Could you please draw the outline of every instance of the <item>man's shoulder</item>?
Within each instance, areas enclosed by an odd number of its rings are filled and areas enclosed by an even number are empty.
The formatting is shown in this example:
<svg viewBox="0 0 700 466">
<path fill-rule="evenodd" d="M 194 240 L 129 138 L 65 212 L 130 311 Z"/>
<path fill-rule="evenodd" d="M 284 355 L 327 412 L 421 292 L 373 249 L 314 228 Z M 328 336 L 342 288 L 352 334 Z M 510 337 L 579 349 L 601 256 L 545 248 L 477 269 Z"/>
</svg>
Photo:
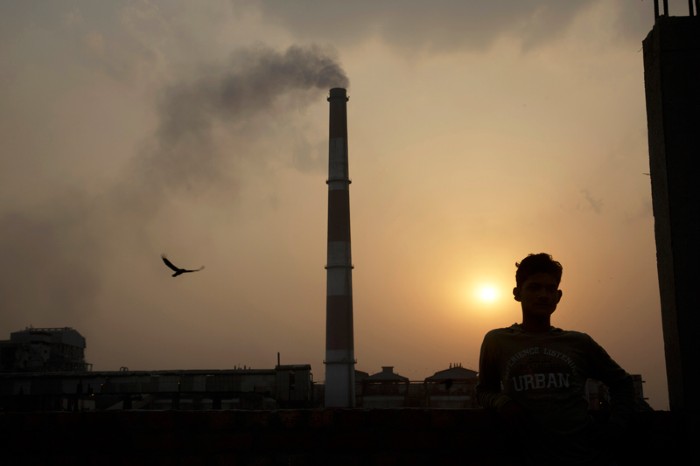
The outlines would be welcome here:
<svg viewBox="0 0 700 466">
<path fill-rule="evenodd" d="M 553 338 L 558 339 L 572 340 L 589 342 L 593 341 L 592 337 L 588 334 L 582 331 L 563 329 L 552 326 L 548 332 L 541 334 L 530 334 L 524 331 L 520 324 L 516 323 L 508 327 L 496 328 L 490 330 L 485 334 L 485 338 L 490 340 L 494 339 L 507 338 L 512 336 L 521 335 L 530 339 L 534 338 L 536 339 L 549 340 Z"/>
<path fill-rule="evenodd" d="M 591 336 L 583 331 L 573 330 L 566 330 L 558 328 L 554 328 L 550 333 L 555 335 L 558 334 L 570 338 L 575 339 L 588 340 L 592 340 Z"/>
<path fill-rule="evenodd" d="M 514 324 L 508 327 L 496 328 L 490 330 L 486 333 L 485 338 L 496 338 L 504 336 L 513 335 L 517 333 L 521 333 L 521 330 L 518 324 Z"/>
</svg>

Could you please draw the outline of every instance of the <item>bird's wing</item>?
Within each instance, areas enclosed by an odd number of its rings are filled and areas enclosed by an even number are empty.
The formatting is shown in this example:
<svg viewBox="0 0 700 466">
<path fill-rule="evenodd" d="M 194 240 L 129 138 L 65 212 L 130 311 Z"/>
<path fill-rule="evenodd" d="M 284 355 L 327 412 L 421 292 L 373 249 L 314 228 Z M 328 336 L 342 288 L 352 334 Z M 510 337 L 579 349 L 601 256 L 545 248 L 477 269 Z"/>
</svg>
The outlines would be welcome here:
<svg viewBox="0 0 700 466">
<path fill-rule="evenodd" d="M 197 272 L 205 268 L 204 267 L 204 266 L 199 267 L 201 268 L 195 269 L 184 269 L 181 271 L 186 272 Z"/>
<path fill-rule="evenodd" d="M 163 261 L 168 267 L 174 271 L 181 271 L 181 269 L 176 266 L 171 262 L 168 259 L 165 255 L 163 255 L 161 256 Z"/>
</svg>

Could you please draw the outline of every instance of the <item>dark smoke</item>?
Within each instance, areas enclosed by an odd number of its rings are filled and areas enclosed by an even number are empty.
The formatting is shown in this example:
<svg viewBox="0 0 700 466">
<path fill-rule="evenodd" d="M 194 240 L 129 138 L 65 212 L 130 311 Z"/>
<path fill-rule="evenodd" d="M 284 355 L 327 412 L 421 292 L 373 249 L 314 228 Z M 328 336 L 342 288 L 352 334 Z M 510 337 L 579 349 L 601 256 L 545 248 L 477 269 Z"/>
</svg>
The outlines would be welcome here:
<svg viewBox="0 0 700 466">
<path fill-rule="evenodd" d="M 252 129 L 262 136 L 264 122 L 256 122 L 260 115 L 273 111 L 289 112 L 290 95 L 302 98 L 294 100 L 295 105 L 305 106 L 319 99 L 319 93 L 334 87 L 348 87 L 348 78 L 340 65 L 327 53 L 315 46 L 307 47 L 292 46 L 282 53 L 263 46 L 237 51 L 225 67 L 209 67 L 203 76 L 196 77 L 189 81 L 174 83 L 165 90 L 159 103 L 160 125 L 158 130 L 155 150 L 142 160 L 149 165 L 138 169 L 150 174 L 155 171 L 164 185 L 192 187 L 200 179 L 209 180 L 217 176 L 220 157 L 236 157 L 230 151 L 222 152 L 213 147 L 212 130 L 215 125 L 223 125 L 230 132 L 249 137 Z M 257 127 L 251 128 L 250 122 L 255 122 Z M 279 110 L 280 102 L 287 106 Z"/>
</svg>

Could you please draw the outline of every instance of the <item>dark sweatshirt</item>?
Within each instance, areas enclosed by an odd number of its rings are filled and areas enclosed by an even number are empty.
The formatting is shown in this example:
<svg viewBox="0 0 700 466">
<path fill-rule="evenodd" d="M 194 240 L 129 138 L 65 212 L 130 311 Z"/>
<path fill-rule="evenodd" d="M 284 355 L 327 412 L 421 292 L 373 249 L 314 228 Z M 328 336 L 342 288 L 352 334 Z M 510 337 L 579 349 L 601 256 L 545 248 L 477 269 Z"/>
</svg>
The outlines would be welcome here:
<svg viewBox="0 0 700 466">
<path fill-rule="evenodd" d="M 604 349 L 585 333 L 551 327 L 546 333 L 527 333 L 518 323 L 510 327 L 492 330 L 486 334 L 481 349 L 477 395 L 480 406 L 498 411 L 509 401 L 517 402 L 527 414 L 527 425 L 522 426 L 521 438 L 539 461 L 552 457 L 551 463 L 572 464 L 587 464 L 592 456 L 593 420 L 590 415 L 586 393 L 586 381 L 591 378 L 602 382 L 608 387 L 610 398 L 610 424 L 624 427 L 634 407 L 634 389 L 632 377 L 613 360 Z"/>
</svg>

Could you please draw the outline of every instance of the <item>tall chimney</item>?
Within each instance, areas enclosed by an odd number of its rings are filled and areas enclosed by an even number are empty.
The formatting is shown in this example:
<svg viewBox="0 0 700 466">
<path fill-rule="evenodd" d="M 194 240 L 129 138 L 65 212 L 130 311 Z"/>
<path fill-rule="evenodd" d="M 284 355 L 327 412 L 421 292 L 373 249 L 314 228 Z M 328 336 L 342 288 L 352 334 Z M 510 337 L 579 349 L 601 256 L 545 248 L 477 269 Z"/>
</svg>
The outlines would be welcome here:
<svg viewBox="0 0 700 466">
<path fill-rule="evenodd" d="M 355 370 L 353 324 L 351 241 L 350 230 L 349 185 L 347 123 L 347 104 L 346 88 L 332 88 L 328 100 L 330 104 L 329 133 L 328 222 L 327 251 L 327 297 L 326 306 L 325 407 L 355 407 Z"/>
</svg>

